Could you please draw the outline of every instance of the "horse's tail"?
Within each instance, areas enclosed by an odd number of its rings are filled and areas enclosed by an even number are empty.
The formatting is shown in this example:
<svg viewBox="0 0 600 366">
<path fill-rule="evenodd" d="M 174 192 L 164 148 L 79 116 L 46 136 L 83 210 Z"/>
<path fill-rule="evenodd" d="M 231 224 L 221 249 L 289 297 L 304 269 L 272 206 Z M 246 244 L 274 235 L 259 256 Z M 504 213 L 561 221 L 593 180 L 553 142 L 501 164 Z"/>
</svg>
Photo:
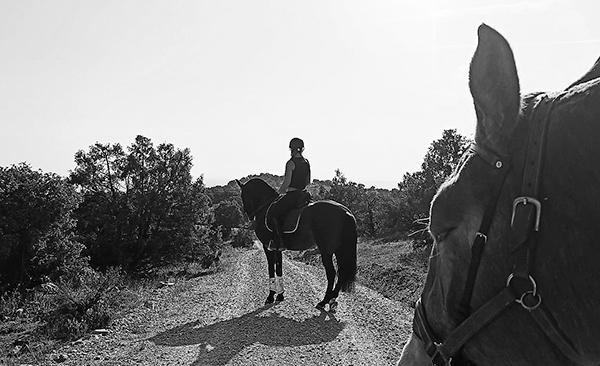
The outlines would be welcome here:
<svg viewBox="0 0 600 366">
<path fill-rule="evenodd" d="M 338 268 L 338 281 L 341 291 L 346 292 L 351 292 L 354 288 L 354 284 L 356 280 L 357 264 L 357 232 L 356 221 L 353 215 L 348 212 L 342 231 L 340 246 L 336 252 L 336 256 Z"/>
</svg>

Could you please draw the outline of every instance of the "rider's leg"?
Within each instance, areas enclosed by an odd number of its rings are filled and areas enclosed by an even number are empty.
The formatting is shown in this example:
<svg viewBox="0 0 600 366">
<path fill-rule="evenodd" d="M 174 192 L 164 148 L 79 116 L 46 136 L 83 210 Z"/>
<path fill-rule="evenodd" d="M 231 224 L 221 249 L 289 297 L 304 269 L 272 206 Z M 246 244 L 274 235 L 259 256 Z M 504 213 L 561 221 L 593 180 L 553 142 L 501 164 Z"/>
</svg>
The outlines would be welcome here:
<svg viewBox="0 0 600 366">
<path fill-rule="evenodd" d="M 273 250 L 282 250 L 283 248 L 283 235 L 282 230 L 281 219 L 279 218 L 274 218 L 273 222 L 274 222 L 275 229 L 274 246 Z"/>
<path fill-rule="evenodd" d="M 285 248 L 283 244 L 283 230 L 282 225 L 286 215 L 291 209 L 295 207 L 298 200 L 298 195 L 302 192 L 298 191 L 293 191 L 287 193 L 276 201 L 271 207 L 269 214 L 274 227 L 272 228 L 274 232 L 273 235 L 273 239 L 270 244 L 268 250 L 284 250 Z"/>
</svg>

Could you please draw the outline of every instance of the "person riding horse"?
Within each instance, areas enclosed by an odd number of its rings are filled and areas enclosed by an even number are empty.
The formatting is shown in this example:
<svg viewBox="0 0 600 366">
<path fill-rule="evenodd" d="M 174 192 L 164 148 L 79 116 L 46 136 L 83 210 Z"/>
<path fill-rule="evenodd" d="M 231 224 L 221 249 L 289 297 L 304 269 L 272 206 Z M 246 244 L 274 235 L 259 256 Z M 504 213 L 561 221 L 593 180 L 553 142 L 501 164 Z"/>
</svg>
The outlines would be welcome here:
<svg viewBox="0 0 600 366">
<path fill-rule="evenodd" d="M 281 196 L 275 201 L 269 210 L 269 215 L 274 225 L 275 233 L 267 248 L 269 250 L 284 250 L 283 243 L 283 233 L 282 224 L 284 216 L 295 207 L 300 198 L 302 193 L 310 182 L 311 174 L 309 161 L 302 156 L 304 149 L 304 141 L 296 137 L 290 141 L 289 146 L 291 153 L 291 157 L 286 164 L 284 181 L 278 191 Z"/>
</svg>

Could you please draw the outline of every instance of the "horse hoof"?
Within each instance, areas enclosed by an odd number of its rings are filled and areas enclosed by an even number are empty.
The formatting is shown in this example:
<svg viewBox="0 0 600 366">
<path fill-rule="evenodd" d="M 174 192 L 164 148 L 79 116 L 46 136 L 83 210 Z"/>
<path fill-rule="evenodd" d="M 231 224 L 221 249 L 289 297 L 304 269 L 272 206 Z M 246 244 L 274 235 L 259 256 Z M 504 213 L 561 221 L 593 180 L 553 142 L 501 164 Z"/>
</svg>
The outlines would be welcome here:
<svg viewBox="0 0 600 366">
<path fill-rule="evenodd" d="M 270 292 L 266 300 L 265 299 L 265 304 L 272 304 L 275 300 L 275 293 L 274 291 L 270 291 Z"/>
<path fill-rule="evenodd" d="M 275 300 L 278 302 L 284 301 L 284 297 L 282 292 L 281 294 L 278 294 Z"/>
</svg>

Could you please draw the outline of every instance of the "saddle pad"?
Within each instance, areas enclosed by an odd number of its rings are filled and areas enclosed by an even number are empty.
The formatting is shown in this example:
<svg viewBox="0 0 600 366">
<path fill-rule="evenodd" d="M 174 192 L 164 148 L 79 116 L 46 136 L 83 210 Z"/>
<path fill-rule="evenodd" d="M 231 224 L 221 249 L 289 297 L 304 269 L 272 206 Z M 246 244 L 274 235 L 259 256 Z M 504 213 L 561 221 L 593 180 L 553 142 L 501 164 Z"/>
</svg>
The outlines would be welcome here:
<svg viewBox="0 0 600 366">
<path fill-rule="evenodd" d="M 299 208 L 295 208 L 288 212 L 285 217 L 282 224 L 283 234 L 289 234 L 293 233 L 297 230 L 302 212 L 305 208 L 311 205 L 310 203 L 309 205 Z M 268 209 L 265 218 L 265 225 L 267 229 L 271 232 L 275 230 L 270 226 L 272 225 L 267 218 L 268 216 Z"/>
<path fill-rule="evenodd" d="M 283 233 L 286 234 L 293 233 L 297 230 L 300 219 L 301 214 L 304 208 L 295 208 L 297 209 L 292 209 L 285 217 L 283 224 Z"/>
</svg>

